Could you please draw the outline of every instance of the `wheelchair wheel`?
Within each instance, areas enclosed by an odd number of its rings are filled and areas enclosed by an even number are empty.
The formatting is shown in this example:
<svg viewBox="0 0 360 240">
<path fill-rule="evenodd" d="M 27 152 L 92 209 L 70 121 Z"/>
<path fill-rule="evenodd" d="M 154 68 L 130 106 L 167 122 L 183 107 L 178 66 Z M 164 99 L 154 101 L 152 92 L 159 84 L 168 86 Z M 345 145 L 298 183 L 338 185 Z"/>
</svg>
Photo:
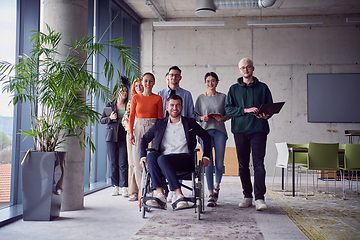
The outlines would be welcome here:
<svg viewBox="0 0 360 240">
<path fill-rule="evenodd" d="M 145 218 L 146 210 L 144 206 L 142 206 L 141 209 L 142 218 Z"/>
<path fill-rule="evenodd" d="M 200 199 L 197 199 L 196 203 L 197 211 L 197 218 L 199 221 L 201 217 L 200 213 L 201 214 L 202 207 L 201 204 L 202 206 L 201 201 Z"/>
<path fill-rule="evenodd" d="M 200 179 L 201 185 L 200 183 L 201 199 L 201 212 L 204 212 L 205 208 L 205 200 L 204 185 L 205 181 L 204 183 L 204 167 L 202 164 L 200 174 Z"/>
</svg>

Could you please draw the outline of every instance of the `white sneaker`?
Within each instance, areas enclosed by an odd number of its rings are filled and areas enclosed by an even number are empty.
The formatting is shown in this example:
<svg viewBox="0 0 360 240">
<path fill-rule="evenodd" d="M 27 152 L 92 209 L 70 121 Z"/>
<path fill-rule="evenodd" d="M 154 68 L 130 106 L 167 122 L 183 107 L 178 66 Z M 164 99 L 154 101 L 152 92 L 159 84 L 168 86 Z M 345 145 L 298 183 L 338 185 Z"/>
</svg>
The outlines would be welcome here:
<svg viewBox="0 0 360 240">
<path fill-rule="evenodd" d="M 180 209 L 189 208 L 190 206 L 187 201 L 179 201 L 176 206 L 176 209 Z M 175 199 L 178 200 L 182 198 L 183 198 L 185 197 L 181 194 Z"/>
<path fill-rule="evenodd" d="M 242 208 L 246 208 L 250 206 L 252 206 L 252 198 L 244 198 L 240 204 L 239 202 L 239 207 Z"/>
<path fill-rule="evenodd" d="M 134 195 L 130 195 L 128 199 L 128 201 L 137 201 L 138 199 L 137 195 L 133 194 Z"/>
<path fill-rule="evenodd" d="M 123 187 L 122 190 L 122 196 L 124 197 L 128 197 L 129 196 L 128 192 L 128 188 L 127 187 Z"/>
<path fill-rule="evenodd" d="M 113 188 L 113 192 L 111 194 L 112 196 L 116 196 L 119 195 L 119 187 L 118 186 L 114 186 Z"/>
<path fill-rule="evenodd" d="M 147 200 L 146 203 L 147 206 L 154 207 L 162 208 L 156 200 Z M 164 209 L 166 209 L 167 205 L 165 204 L 167 203 L 165 198 L 164 194 L 160 193 L 158 193 L 156 197 L 158 199 L 162 202 L 165 203 Z"/>
<path fill-rule="evenodd" d="M 260 199 L 259 199 L 255 201 L 255 204 L 256 210 L 260 211 L 258 210 L 264 210 L 268 209 L 268 207 L 265 203 L 264 200 Z"/>
</svg>

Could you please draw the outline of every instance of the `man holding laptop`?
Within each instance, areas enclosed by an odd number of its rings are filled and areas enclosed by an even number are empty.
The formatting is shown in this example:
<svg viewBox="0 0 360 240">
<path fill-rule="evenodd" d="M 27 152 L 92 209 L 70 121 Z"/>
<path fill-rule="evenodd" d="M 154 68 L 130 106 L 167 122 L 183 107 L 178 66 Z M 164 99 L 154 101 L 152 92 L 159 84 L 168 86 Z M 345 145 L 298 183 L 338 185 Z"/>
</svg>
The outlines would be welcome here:
<svg viewBox="0 0 360 240">
<path fill-rule="evenodd" d="M 253 193 L 249 166 L 250 158 L 250 151 L 252 154 L 254 173 L 254 190 L 256 210 L 266 210 L 267 206 L 264 201 L 264 196 L 266 191 L 265 180 L 265 173 L 264 160 L 266 149 L 267 134 L 269 133 L 269 125 L 267 120 L 272 116 L 265 112 L 256 115 L 261 105 L 264 104 L 273 103 L 271 92 L 266 84 L 258 80 L 253 74 L 254 68 L 252 60 L 243 57 L 238 64 L 240 73 L 242 77 L 238 78 L 236 83 L 231 86 L 228 92 L 225 108 L 226 112 L 231 118 L 231 130 L 234 135 L 235 142 L 239 166 L 239 174 L 243 189 L 244 198 L 238 207 L 248 207 L 252 205 Z"/>
</svg>

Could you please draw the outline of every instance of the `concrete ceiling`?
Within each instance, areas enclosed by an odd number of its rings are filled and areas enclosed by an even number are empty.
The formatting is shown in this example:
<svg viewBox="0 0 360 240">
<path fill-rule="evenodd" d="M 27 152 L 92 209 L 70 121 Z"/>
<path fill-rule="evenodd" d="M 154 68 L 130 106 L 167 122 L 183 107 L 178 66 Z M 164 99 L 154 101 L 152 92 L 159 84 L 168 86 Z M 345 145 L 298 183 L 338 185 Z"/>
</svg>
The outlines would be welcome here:
<svg viewBox="0 0 360 240">
<path fill-rule="evenodd" d="M 272 7 L 260 9 L 248 9 L 226 10 L 217 10 L 215 17 L 225 18 L 238 16 L 241 17 L 258 17 L 262 16 L 266 17 L 275 16 L 298 16 L 321 15 L 327 15 L 340 14 L 345 15 L 360 14 L 360 0 L 277 0 Z M 165 20 L 173 20 L 179 18 L 198 18 L 195 14 L 196 0 L 151 0 Z M 142 19 L 156 19 L 158 18 L 148 5 L 146 5 L 146 0 L 124 0 Z"/>
</svg>

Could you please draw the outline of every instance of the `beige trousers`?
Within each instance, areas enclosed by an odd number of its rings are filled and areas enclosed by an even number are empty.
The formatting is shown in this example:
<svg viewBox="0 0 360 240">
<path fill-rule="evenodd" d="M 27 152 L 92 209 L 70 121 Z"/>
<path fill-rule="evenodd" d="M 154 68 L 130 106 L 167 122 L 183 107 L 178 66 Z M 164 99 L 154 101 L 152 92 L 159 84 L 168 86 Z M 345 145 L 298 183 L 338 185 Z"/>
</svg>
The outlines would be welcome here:
<svg viewBox="0 0 360 240">
<path fill-rule="evenodd" d="M 135 145 L 132 145 L 133 158 L 133 162 L 135 175 L 136 182 L 139 189 L 141 189 L 142 181 L 142 168 L 140 165 L 140 142 L 142 137 L 150 128 L 154 123 L 156 119 L 154 118 L 136 118 L 135 124 L 134 127 L 133 134 L 135 138 Z M 149 143 L 148 147 L 152 148 L 153 146 L 154 148 L 154 141 L 153 141 Z"/>
<path fill-rule="evenodd" d="M 128 190 L 129 196 L 132 195 L 136 195 L 137 197 L 138 192 L 139 192 L 135 177 L 134 171 L 134 167 L 132 158 L 132 145 L 130 141 L 129 135 L 127 135 L 126 138 L 127 143 L 128 161 Z"/>
</svg>

